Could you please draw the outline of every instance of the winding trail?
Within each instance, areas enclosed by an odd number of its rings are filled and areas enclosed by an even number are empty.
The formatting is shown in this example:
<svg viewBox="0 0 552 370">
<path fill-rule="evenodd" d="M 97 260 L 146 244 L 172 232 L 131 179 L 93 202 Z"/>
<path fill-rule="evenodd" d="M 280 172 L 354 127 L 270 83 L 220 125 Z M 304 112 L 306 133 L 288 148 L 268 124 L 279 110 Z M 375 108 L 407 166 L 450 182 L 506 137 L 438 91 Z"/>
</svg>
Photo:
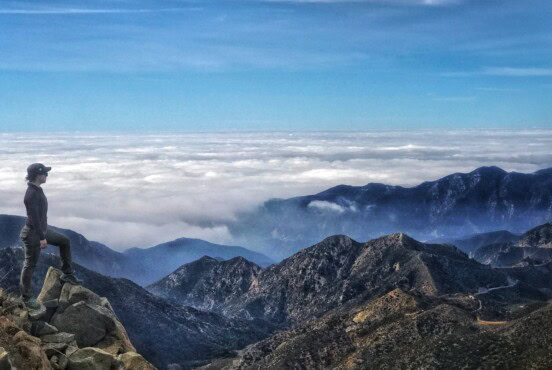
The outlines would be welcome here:
<svg viewBox="0 0 552 370">
<path fill-rule="evenodd" d="M 480 312 L 483 306 L 482 302 L 477 296 L 488 293 L 492 291 L 509 288 L 513 287 L 519 283 L 519 281 L 507 277 L 508 281 L 508 285 L 491 288 L 488 289 L 484 288 L 479 288 L 483 290 L 470 296 L 474 299 L 477 299 L 479 303 L 479 308 L 475 311 L 477 318 L 477 323 L 481 325 L 486 325 L 490 326 L 499 325 L 504 325 L 508 323 L 508 321 L 493 321 L 481 320 L 478 313 Z"/>
</svg>

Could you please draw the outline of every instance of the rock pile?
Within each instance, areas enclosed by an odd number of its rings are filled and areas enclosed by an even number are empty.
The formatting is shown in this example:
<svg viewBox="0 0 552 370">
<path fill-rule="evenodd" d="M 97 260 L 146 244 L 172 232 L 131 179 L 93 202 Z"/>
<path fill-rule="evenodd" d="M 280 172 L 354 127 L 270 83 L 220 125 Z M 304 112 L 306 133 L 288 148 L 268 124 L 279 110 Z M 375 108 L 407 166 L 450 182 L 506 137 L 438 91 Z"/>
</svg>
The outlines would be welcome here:
<svg viewBox="0 0 552 370">
<path fill-rule="evenodd" d="M 21 356 L 26 359 L 25 364 L 35 369 L 76 370 L 150 370 L 157 369 L 137 353 L 126 332 L 107 299 L 99 296 L 83 286 L 64 283 L 60 280 L 61 271 L 50 266 L 45 279 L 42 289 L 37 299 L 42 303 L 42 308 L 35 310 L 19 310 L 19 326 L 5 317 L 0 316 L 0 329 L 13 336 L 11 341 Z M 0 370 L 15 370 L 10 361 L 10 351 L 0 347 Z"/>
</svg>

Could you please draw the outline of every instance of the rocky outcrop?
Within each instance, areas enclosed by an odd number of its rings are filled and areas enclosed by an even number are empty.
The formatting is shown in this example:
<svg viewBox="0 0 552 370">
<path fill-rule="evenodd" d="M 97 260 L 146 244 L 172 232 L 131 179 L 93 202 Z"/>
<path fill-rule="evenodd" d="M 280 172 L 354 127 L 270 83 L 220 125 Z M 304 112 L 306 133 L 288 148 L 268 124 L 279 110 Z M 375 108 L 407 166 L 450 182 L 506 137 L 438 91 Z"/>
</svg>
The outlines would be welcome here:
<svg viewBox="0 0 552 370">
<path fill-rule="evenodd" d="M 4 315 L 0 317 L 0 333 L 13 334 L 9 342 L 18 351 L 11 356 L 16 358 L 19 364 L 24 363 L 27 369 L 84 370 L 133 370 L 139 368 L 150 370 L 156 368 L 138 354 L 130 341 L 125 329 L 112 309 L 107 298 L 99 296 L 85 287 L 60 282 L 61 271 L 50 266 L 46 275 L 39 297 L 43 307 L 36 310 L 23 309 L 20 301 L 12 300 L 10 307 L 5 301 L 3 305 L 11 308 L 3 310 Z M 16 315 L 15 319 L 5 314 L 11 310 Z"/>
<path fill-rule="evenodd" d="M 226 305 L 238 296 L 245 294 L 251 287 L 257 283 L 257 279 L 262 269 L 257 265 L 241 257 L 236 257 L 226 261 L 220 261 L 211 257 L 205 256 L 198 260 L 182 266 L 172 273 L 155 283 L 146 287 L 147 290 L 172 302 L 194 307 L 198 309 L 224 313 Z"/>
<path fill-rule="evenodd" d="M 474 259 L 484 264 L 488 264 L 494 267 L 527 266 L 528 265 L 541 265 L 552 261 L 552 223 L 545 223 L 530 230 L 521 235 L 517 241 L 506 243 L 494 243 L 483 246 L 477 249 L 473 255 Z"/>
<path fill-rule="evenodd" d="M 530 230 L 523 234 L 517 244 L 517 246 L 522 247 L 545 248 L 552 248 L 552 222 L 549 222 L 538 226 Z"/>
</svg>

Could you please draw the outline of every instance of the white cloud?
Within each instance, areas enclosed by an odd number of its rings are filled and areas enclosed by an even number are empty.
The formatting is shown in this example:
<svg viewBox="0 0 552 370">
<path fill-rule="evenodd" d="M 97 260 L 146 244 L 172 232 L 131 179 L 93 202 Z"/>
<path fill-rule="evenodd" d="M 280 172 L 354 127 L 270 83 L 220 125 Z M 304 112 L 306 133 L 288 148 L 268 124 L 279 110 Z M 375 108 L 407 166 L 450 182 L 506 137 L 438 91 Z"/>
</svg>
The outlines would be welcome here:
<svg viewBox="0 0 552 370">
<path fill-rule="evenodd" d="M 341 213 L 345 212 L 345 208 L 342 206 L 335 203 L 326 201 L 314 200 L 314 201 L 309 202 L 308 207 L 315 208 L 323 210 L 329 210 L 334 212 Z"/>
<path fill-rule="evenodd" d="M 270 198 L 284 198 L 317 193 L 339 184 L 362 185 L 372 182 L 409 186 L 436 179 L 454 172 L 468 172 L 482 165 L 497 165 L 509 171 L 530 172 L 552 166 L 552 130 L 487 130 L 336 132 L 304 132 L 168 133 L 164 134 L 62 133 L 45 134 L 27 133 L 0 133 L 0 213 L 25 216 L 23 197 L 26 187 L 24 179 L 26 167 L 32 162 L 42 162 L 53 168 L 44 189 L 49 201 L 49 224 L 72 229 L 118 250 L 133 247 L 147 247 L 180 237 L 195 237 L 218 243 L 236 244 L 226 225 L 236 219 L 238 212 L 250 209 Z M 355 211 L 355 204 L 332 205 L 316 203 L 311 206 L 337 211 Z"/>
</svg>

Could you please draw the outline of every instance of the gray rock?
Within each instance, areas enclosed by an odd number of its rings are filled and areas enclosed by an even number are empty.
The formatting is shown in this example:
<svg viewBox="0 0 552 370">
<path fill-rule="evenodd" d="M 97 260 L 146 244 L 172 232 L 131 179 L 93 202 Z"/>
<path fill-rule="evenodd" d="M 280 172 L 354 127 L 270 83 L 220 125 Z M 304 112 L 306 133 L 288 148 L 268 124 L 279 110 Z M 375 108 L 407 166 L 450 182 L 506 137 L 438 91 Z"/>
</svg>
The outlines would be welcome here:
<svg viewBox="0 0 552 370">
<path fill-rule="evenodd" d="M 54 370 L 65 370 L 68 364 L 68 359 L 65 355 L 61 355 L 59 356 L 52 356 L 50 359 L 50 364 Z"/>
<path fill-rule="evenodd" d="M 57 356 L 53 356 L 49 359 L 51 367 L 55 370 L 59 370 L 58 362 L 58 358 Z"/>
<path fill-rule="evenodd" d="M 48 300 L 44 302 L 43 301 L 43 305 L 47 308 L 57 308 L 59 304 L 59 299 L 50 299 L 52 300 Z"/>
<path fill-rule="evenodd" d="M 67 344 L 71 342 L 75 339 L 75 334 L 64 332 L 57 332 L 59 333 L 46 335 L 41 337 L 42 342 L 47 343 L 67 343 Z"/>
<path fill-rule="evenodd" d="M 53 316 L 56 312 L 57 311 L 57 307 L 47 307 L 46 310 L 46 314 L 40 319 L 47 322 L 50 322 Z"/>
<path fill-rule="evenodd" d="M 68 365 L 68 361 L 69 361 L 67 356 L 60 355 L 58 362 L 58 364 L 59 370 L 64 370 L 66 369 Z"/>
<path fill-rule="evenodd" d="M 35 336 L 42 336 L 50 334 L 54 334 L 58 332 L 58 329 L 44 321 L 39 320 L 32 323 L 31 334 Z"/>
<path fill-rule="evenodd" d="M 69 357 L 75 352 L 79 349 L 77 345 L 69 344 L 66 350 L 65 351 L 66 356 Z"/>
<path fill-rule="evenodd" d="M 116 317 L 112 312 L 105 308 L 100 306 L 88 304 L 82 301 L 69 306 L 62 314 L 56 313 L 52 319 L 51 323 L 60 330 L 75 334 L 75 338 L 79 347 L 85 347 L 92 346 L 104 338 L 106 334 L 116 329 Z"/>
<path fill-rule="evenodd" d="M 0 370 L 12 370 L 12 366 L 11 362 L 9 358 L 8 352 L 2 347 L 0 347 Z"/>
<path fill-rule="evenodd" d="M 68 346 L 68 344 L 66 343 L 61 343 L 53 342 L 51 343 L 46 343 L 42 345 L 42 348 L 48 357 L 51 357 L 55 355 L 59 357 L 62 355 Z"/>
<path fill-rule="evenodd" d="M 67 370 L 110 370 L 116 359 L 111 355 L 103 350 L 92 347 L 86 347 L 79 350 L 70 355 Z"/>
<path fill-rule="evenodd" d="M 90 290 L 80 285 L 65 284 L 61 291 L 59 302 L 60 307 L 64 309 L 73 304 L 82 301 L 89 304 L 94 305 L 102 306 L 102 301 L 100 297 L 96 294 Z"/>
<path fill-rule="evenodd" d="M 58 356 L 56 355 L 51 357 L 50 360 L 50 364 L 54 370 L 64 370 L 66 369 L 68 364 L 68 357 L 62 354 Z"/>
<path fill-rule="evenodd" d="M 30 310 L 30 308 L 28 312 L 29 319 L 34 320 L 38 320 L 45 316 L 47 310 L 45 306 L 41 304 L 40 308 L 34 310 Z"/>
<path fill-rule="evenodd" d="M 49 266 L 43 285 L 42 289 L 37 298 L 39 301 L 44 302 L 54 299 L 59 299 L 63 285 L 60 279 L 59 279 L 62 273 L 60 270 Z"/>
</svg>

